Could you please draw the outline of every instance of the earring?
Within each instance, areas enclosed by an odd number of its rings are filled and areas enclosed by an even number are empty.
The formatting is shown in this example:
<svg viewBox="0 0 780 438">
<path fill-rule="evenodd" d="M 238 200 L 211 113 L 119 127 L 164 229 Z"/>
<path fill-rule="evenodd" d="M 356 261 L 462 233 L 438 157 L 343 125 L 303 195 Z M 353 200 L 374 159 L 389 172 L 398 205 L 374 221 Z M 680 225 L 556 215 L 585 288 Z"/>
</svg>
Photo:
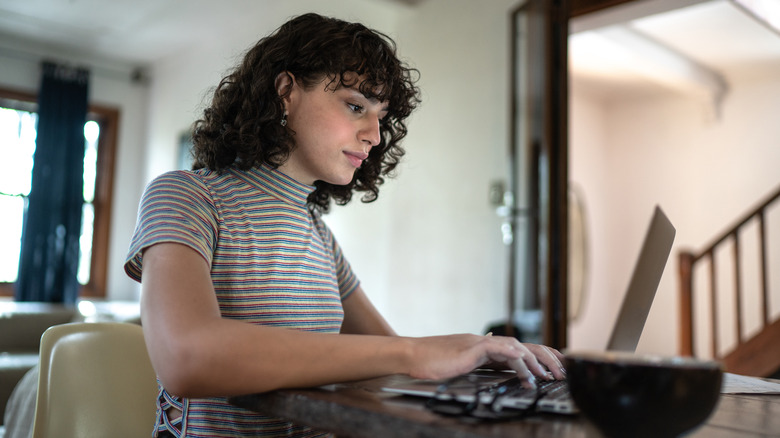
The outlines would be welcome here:
<svg viewBox="0 0 780 438">
<path fill-rule="evenodd" d="M 282 118 L 280 122 L 280 123 L 282 127 L 286 127 L 287 123 L 287 113 L 283 114 Z"/>
</svg>

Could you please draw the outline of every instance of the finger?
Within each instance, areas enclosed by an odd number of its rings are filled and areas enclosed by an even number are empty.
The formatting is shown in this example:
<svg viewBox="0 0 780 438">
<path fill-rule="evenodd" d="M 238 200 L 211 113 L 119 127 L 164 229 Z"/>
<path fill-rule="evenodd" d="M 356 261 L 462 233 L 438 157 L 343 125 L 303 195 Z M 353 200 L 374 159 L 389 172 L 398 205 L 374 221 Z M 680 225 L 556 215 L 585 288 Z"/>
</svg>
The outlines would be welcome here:
<svg viewBox="0 0 780 438">
<path fill-rule="evenodd" d="M 536 388 L 536 380 L 535 376 L 539 376 L 548 379 L 550 378 L 547 370 L 539 361 L 536 357 L 544 352 L 545 360 L 554 366 L 559 363 L 555 357 L 551 352 L 544 350 L 544 346 L 533 344 L 524 345 L 514 338 L 502 337 L 492 337 L 491 342 L 483 342 L 483 345 L 489 345 L 488 359 L 499 362 L 504 362 L 510 368 L 516 371 L 524 386 L 531 388 Z M 560 368 L 555 371 L 560 375 Z M 530 347 L 537 351 L 531 351 Z"/>
<path fill-rule="evenodd" d="M 566 373 L 560 358 L 555 354 L 557 350 L 551 348 L 543 345 L 530 345 L 529 347 L 534 353 L 537 358 L 552 374 L 551 377 L 549 373 L 545 373 L 548 378 L 562 379 L 566 379 Z"/>
<path fill-rule="evenodd" d="M 539 361 L 543 350 L 542 346 L 531 344 L 528 345 L 524 344 L 520 344 L 519 347 L 522 352 L 522 356 L 525 363 L 530 372 L 534 375 L 547 380 L 552 379 L 548 372 L 548 368 Z M 551 359 L 548 357 L 544 357 L 544 358 L 547 362 Z"/>
<path fill-rule="evenodd" d="M 536 380 L 533 374 L 529 369 L 525 361 L 527 355 L 522 354 L 519 358 L 507 361 L 507 365 L 517 373 L 517 376 L 523 386 L 530 389 L 536 389 Z"/>
<path fill-rule="evenodd" d="M 546 347 L 562 364 L 565 358 L 565 355 L 558 350 L 554 348 L 550 347 Z"/>
<path fill-rule="evenodd" d="M 533 354 L 514 338 L 498 337 L 492 337 L 489 342 L 482 343 L 487 346 L 486 359 L 493 362 L 505 364 L 507 368 L 515 371 L 520 379 L 524 382 L 529 380 L 530 384 L 525 386 L 535 385 L 535 379 L 533 374 L 529 369 L 525 361 L 528 358 L 533 358 Z"/>
<path fill-rule="evenodd" d="M 502 337 L 498 339 L 505 341 L 504 345 L 509 348 L 509 353 L 505 360 L 506 365 L 511 369 L 515 371 L 523 386 L 532 389 L 536 388 L 536 380 L 535 375 L 542 375 L 546 374 L 546 370 L 539 364 L 534 353 L 528 349 L 525 345 L 521 343 L 514 338 L 506 338 Z"/>
</svg>

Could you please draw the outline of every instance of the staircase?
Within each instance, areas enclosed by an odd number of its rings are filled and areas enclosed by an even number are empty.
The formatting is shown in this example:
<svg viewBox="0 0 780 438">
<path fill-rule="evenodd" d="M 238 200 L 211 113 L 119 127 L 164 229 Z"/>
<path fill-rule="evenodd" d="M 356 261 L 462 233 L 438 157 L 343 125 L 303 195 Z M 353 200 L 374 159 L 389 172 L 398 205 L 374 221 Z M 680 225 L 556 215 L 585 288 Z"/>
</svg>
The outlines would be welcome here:
<svg viewBox="0 0 780 438">
<path fill-rule="evenodd" d="M 780 370 L 780 317 L 770 315 L 770 293 L 767 273 L 780 270 L 780 260 L 775 260 L 772 269 L 768 265 L 767 212 L 769 207 L 779 203 L 780 187 L 700 252 L 681 251 L 679 255 L 680 297 L 680 354 L 684 356 L 703 356 L 694 351 L 695 317 L 702 318 L 708 315 L 694 315 L 694 309 L 700 311 L 709 301 L 709 333 L 696 333 L 710 339 L 710 351 L 713 358 L 722 362 L 726 371 L 732 373 L 764 377 L 776 376 Z M 758 269 L 752 265 L 746 269 L 739 239 L 745 236 L 746 230 L 753 227 L 757 228 L 759 253 L 758 258 Z M 744 330 L 746 324 L 744 306 L 746 302 L 758 303 L 760 316 L 759 329 L 755 334 L 745 335 Z M 722 255 L 728 244 L 732 247 L 730 256 L 733 282 L 731 290 L 719 283 L 719 262 L 723 261 Z M 694 275 L 696 267 L 706 269 L 709 277 L 709 291 L 694 290 Z M 734 330 L 736 345 L 723 352 L 720 344 L 724 330 Z M 758 275 L 758 290 L 744 290 L 742 278 L 746 275 Z M 718 309 L 723 300 L 734 304 L 730 308 Z M 703 300 L 706 304 L 694 306 L 694 298 Z M 734 295 L 724 298 L 725 292 Z M 729 322 L 732 327 L 721 327 Z"/>
</svg>

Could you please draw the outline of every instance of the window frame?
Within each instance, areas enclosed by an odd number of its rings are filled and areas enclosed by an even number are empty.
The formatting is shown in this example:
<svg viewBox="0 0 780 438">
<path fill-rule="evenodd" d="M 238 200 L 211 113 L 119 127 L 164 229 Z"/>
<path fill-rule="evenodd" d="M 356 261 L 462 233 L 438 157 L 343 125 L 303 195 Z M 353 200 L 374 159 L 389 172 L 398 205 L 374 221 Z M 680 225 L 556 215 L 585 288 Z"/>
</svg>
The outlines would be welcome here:
<svg viewBox="0 0 780 438">
<path fill-rule="evenodd" d="M 93 239 L 90 267 L 90 278 L 88 283 L 80 286 L 79 297 L 106 298 L 107 274 L 107 264 L 109 247 L 116 148 L 120 115 L 119 109 L 104 105 L 89 103 L 88 108 L 88 120 L 96 120 L 100 126 L 100 134 L 98 142 L 97 171 L 93 204 L 94 210 Z M 14 100 L 33 104 L 37 106 L 37 94 L 0 87 L 0 99 Z M 13 297 L 15 283 L 0 282 L 0 297 Z"/>
</svg>

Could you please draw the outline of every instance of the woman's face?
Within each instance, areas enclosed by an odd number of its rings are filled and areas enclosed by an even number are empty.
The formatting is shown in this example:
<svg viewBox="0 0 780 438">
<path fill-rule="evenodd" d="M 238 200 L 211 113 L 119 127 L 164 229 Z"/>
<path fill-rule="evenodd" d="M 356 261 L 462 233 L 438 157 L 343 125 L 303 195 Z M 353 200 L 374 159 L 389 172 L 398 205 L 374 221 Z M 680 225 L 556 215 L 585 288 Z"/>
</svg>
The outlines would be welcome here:
<svg viewBox="0 0 780 438">
<path fill-rule="evenodd" d="M 302 183 L 311 185 L 319 180 L 336 185 L 345 185 L 350 183 L 356 170 L 368 156 L 369 150 L 380 142 L 380 120 L 387 115 L 386 103 L 367 98 L 356 88 L 338 87 L 338 80 L 332 83 L 328 77 L 306 90 L 291 75 L 283 73 L 277 80 L 277 90 L 285 90 L 288 85 L 290 92 L 284 99 L 287 115 L 287 126 L 293 133 L 295 146 L 289 158 L 279 169 L 284 173 Z"/>
</svg>

